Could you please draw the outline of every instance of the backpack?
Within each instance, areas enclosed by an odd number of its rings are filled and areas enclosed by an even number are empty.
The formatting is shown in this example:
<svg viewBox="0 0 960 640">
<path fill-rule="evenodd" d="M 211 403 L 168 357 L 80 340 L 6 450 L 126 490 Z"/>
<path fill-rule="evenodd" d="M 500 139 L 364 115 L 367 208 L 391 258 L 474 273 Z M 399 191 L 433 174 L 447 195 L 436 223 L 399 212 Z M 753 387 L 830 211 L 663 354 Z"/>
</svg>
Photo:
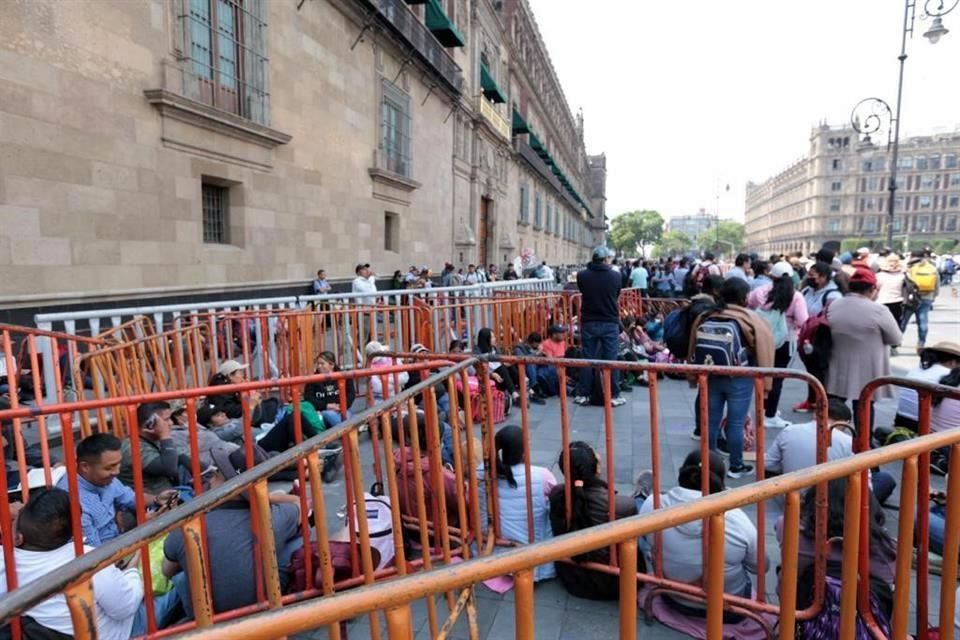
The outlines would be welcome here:
<svg viewBox="0 0 960 640">
<path fill-rule="evenodd" d="M 837 637 L 840 621 L 840 608 L 842 588 L 842 580 L 838 577 L 841 572 L 839 562 L 828 562 L 825 579 L 824 600 L 819 612 L 811 620 L 797 622 L 797 640 L 823 640 Z M 878 579 L 872 577 L 870 581 L 870 609 L 883 637 L 889 637 L 891 632 L 890 620 L 888 612 L 892 603 L 892 594 L 889 585 Z M 801 609 L 801 599 L 805 601 L 804 608 L 812 602 L 814 574 L 814 564 L 803 571 L 798 580 L 798 598 L 797 609 Z M 872 635 L 858 613 L 856 623 L 855 640 L 872 640 Z"/>
<path fill-rule="evenodd" d="M 690 330 L 695 319 L 703 313 L 712 310 L 714 303 L 707 300 L 694 300 L 687 306 L 673 311 L 665 317 L 663 324 L 663 339 L 671 354 L 681 361 L 686 360 L 689 354 Z"/>
<path fill-rule="evenodd" d="M 786 343 L 788 338 L 788 332 L 785 315 L 782 311 L 771 309 L 756 308 L 755 311 L 760 317 L 764 319 L 770 328 L 773 335 L 774 347 L 778 349 Z"/>
<path fill-rule="evenodd" d="M 909 274 L 904 277 L 901 291 L 903 299 L 903 308 L 913 311 L 919 308 L 921 299 L 921 293 L 916 283 L 911 278 Z"/>
<path fill-rule="evenodd" d="M 693 358 L 694 364 L 712 366 L 745 366 L 749 364 L 749 354 L 738 322 L 733 319 L 717 317 L 708 317 L 699 325 L 695 339 Z"/>
<path fill-rule="evenodd" d="M 824 293 L 823 300 L 823 305 L 819 313 L 808 318 L 800 330 L 798 338 L 799 352 L 802 360 L 806 363 L 811 361 L 817 363 L 822 367 L 828 365 L 832 349 L 832 336 L 827 315 L 827 311 L 831 302 L 827 298 L 833 289 Z M 806 347 L 809 343 L 812 352 L 807 352 Z"/>
<path fill-rule="evenodd" d="M 937 270 L 933 265 L 927 262 L 922 262 L 912 267 L 909 271 L 909 277 L 915 283 L 921 294 L 926 294 L 935 293 L 939 277 Z"/>
</svg>

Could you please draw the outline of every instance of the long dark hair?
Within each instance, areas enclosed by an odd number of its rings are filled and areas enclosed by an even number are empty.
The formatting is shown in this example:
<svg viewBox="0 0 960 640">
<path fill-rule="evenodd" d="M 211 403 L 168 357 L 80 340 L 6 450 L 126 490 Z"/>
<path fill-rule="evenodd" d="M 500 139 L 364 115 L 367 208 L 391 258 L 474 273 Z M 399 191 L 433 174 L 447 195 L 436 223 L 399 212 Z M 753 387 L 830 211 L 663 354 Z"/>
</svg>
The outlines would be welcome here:
<svg viewBox="0 0 960 640">
<path fill-rule="evenodd" d="M 896 553 L 896 544 L 885 528 L 886 515 L 883 508 L 871 489 L 869 493 L 870 531 L 871 553 L 879 553 L 887 557 L 893 557 Z M 842 477 L 828 482 L 827 517 L 827 538 L 842 538 L 844 533 L 845 509 L 845 498 L 847 486 L 847 479 Z M 816 528 L 816 487 L 811 487 L 802 497 L 800 512 L 800 519 L 803 535 L 810 539 L 815 538 Z"/>
<path fill-rule="evenodd" d="M 956 367 L 950 371 L 947 375 L 943 376 L 939 381 L 940 385 L 955 387 L 960 387 L 960 367 Z M 938 396 L 933 399 L 932 404 L 936 406 L 942 403 L 944 399 L 944 396 Z"/>
<path fill-rule="evenodd" d="M 496 467 L 497 477 L 504 479 L 511 488 L 517 488 L 517 483 L 512 472 L 512 467 L 522 462 L 523 458 L 523 441 L 521 427 L 514 425 L 509 425 L 500 429 L 495 436 Z"/>
<path fill-rule="evenodd" d="M 795 291 L 794 283 L 792 277 L 787 274 L 773 280 L 773 285 L 767 297 L 768 301 L 772 303 L 771 309 L 785 313 L 792 303 Z"/>
<path fill-rule="evenodd" d="M 482 328 L 478 331 L 477 338 L 477 342 L 476 347 L 478 352 L 482 354 L 492 353 L 494 350 L 492 343 L 492 332 L 490 328 Z"/>
<path fill-rule="evenodd" d="M 607 484 L 599 476 L 599 461 L 596 453 L 590 445 L 582 441 L 573 441 L 569 446 L 570 470 L 564 469 L 564 456 L 561 452 L 558 463 L 567 483 L 571 483 L 572 509 L 569 531 L 581 530 L 596 524 L 591 518 L 586 490 L 593 487 L 607 488 Z"/>
<path fill-rule="evenodd" d="M 678 482 L 679 486 L 686 489 L 698 491 L 702 491 L 702 477 L 703 469 L 701 453 L 699 450 L 693 450 L 685 459 L 678 473 Z M 712 450 L 709 454 L 709 462 L 707 470 L 709 477 L 709 489 L 711 495 L 725 490 L 724 478 L 725 474 L 725 464 L 721 454 Z"/>
<path fill-rule="evenodd" d="M 745 306 L 747 297 L 750 290 L 749 284 L 745 281 L 739 278 L 729 278 L 724 280 L 718 291 L 718 303 L 721 308 L 725 308 L 731 305 Z"/>
</svg>

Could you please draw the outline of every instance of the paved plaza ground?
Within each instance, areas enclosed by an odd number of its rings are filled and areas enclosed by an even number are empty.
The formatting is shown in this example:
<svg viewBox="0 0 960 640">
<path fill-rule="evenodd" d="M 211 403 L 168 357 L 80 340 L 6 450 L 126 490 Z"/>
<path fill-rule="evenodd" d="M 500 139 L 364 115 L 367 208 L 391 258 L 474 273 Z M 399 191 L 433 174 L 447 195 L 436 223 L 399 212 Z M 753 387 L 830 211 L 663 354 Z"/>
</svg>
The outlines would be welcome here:
<svg viewBox="0 0 960 640">
<path fill-rule="evenodd" d="M 541 640 L 573 640 L 616 637 L 618 632 L 618 602 L 595 602 L 569 596 L 557 579 L 537 584 L 535 592 L 536 639 Z M 636 473 L 650 467 L 649 400 L 645 389 L 637 388 L 628 398 L 626 406 L 615 409 L 614 453 L 617 491 L 631 496 Z M 695 392 L 683 381 L 663 380 L 660 385 L 662 485 L 665 490 L 675 485 L 677 471 L 686 455 L 698 445 L 690 436 L 693 428 Z M 552 399 L 544 406 L 533 406 L 531 414 L 532 463 L 550 467 L 559 480 L 563 478 L 556 464 L 560 448 L 560 409 L 558 400 Z M 514 600 L 512 591 L 501 596 L 483 586 L 478 586 L 477 595 L 481 639 L 504 640 L 514 637 Z M 929 345 L 941 340 L 960 341 L 960 302 L 948 288 L 938 301 L 930 319 Z M 604 443 L 602 409 L 598 407 L 579 407 L 570 402 L 571 438 L 587 441 L 604 457 Z M 772 501 L 767 508 L 766 546 L 768 555 L 767 594 L 771 601 L 776 601 L 776 570 L 780 553 L 772 526 L 781 512 Z M 916 365 L 916 324 L 909 328 L 899 355 L 892 359 L 894 374 L 904 374 Z M 787 380 L 780 405 L 784 419 L 796 422 L 810 420 L 809 415 L 793 414 L 789 408 L 806 394 L 803 384 Z M 640 618 L 637 637 L 647 640 L 663 640 L 687 637 L 655 622 L 648 627 Z M 421 600 L 413 605 L 418 638 L 429 638 L 425 602 Z M 369 619 L 364 615 L 350 622 L 349 638 L 369 638 Z M 877 404 L 877 425 L 891 424 L 895 408 L 895 401 L 884 401 Z M 938 580 L 930 590 L 931 622 L 935 624 L 939 599 Z M 896 507 L 887 509 L 888 529 L 895 534 L 897 530 Z M 461 619 L 450 638 L 468 638 L 466 621 Z M 728 480 L 728 486 L 739 486 L 751 482 L 752 476 L 738 480 Z M 301 634 L 301 638 L 326 638 L 326 633 L 321 630 L 310 634 Z M 443 599 L 438 597 L 438 614 L 442 622 L 446 611 Z M 899 465 L 891 465 L 886 469 L 900 479 Z M 915 596 L 911 596 L 911 629 L 914 617 Z M 898 505 L 900 493 L 895 493 L 888 504 Z M 769 429 L 766 441 L 771 442 L 778 431 Z M 933 478 L 934 486 L 942 488 L 943 478 Z"/>
</svg>

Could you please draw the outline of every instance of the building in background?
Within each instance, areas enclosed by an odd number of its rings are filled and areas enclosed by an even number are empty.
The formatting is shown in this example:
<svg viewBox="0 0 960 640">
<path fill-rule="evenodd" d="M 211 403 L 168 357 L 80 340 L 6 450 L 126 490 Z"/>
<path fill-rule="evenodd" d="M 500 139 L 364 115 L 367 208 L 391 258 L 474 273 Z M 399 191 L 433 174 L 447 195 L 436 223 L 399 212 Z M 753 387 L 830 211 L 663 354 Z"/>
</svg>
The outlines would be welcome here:
<svg viewBox="0 0 960 640">
<path fill-rule="evenodd" d="M 352 277 L 357 262 L 371 262 L 382 277 L 415 263 L 438 268 L 446 261 L 502 264 L 529 248 L 551 264 L 582 261 L 593 242 L 591 228 L 603 223 L 603 184 L 591 166 L 583 145 L 583 119 L 571 113 L 526 0 L 326 0 L 309 2 L 258 0 L 137 0 L 96 4 L 47 0 L 0 2 L 0 159 L 0 294 L 8 304 L 27 293 L 63 302 L 89 293 L 105 298 L 297 289 L 321 266 L 332 277 Z"/>
<path fill-rule="evenodd" d="M 890 154 L 883 148 L 864 153 L 858 152 L 858 134 L 851 128 L 824 125 L 812 129 L 809 155 L 793 163 L 780 173 L 759 184 L 747 183 L 745 210 L 747 246 L 757 251 L 815 251 L 826 241 L 848 241 L 847 245 L 883 246 L 886 235 Z M 943 249 L 959 238 L 958 221 L 960 217 L 960 131 L 950 133 L 914 137 L 901 140 L 893 232 L 898 248 L 928 244 Z"/>
<path fill-rule="evenodd" d="M 665 231 L 678 231 L 685 234 L 693 240 L 698 240 L 699 237 L 709 230 L 714 229 L 718 223 L 717 215 L 707 213 L 705 209 L 701 208 L 697 214 L 689 215 L 672 216 L 667 221 L 665 227 Z"/>
</svg>

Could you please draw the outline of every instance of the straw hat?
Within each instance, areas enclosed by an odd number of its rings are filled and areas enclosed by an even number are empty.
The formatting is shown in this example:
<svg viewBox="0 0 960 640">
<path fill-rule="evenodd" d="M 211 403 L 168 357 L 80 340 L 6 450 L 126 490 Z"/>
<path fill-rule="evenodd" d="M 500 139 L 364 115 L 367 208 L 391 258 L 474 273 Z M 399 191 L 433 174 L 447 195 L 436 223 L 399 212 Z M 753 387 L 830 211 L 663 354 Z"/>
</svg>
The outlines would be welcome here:
<svg viewBox="0 0 960 640">
<path fill-rule="evenodd" d="M 948 341 L 943 341 L 926 348 L 924 351 L 928 351 L 944 353 L 952 355 L 960 359 L 960 344 Z"/>
</svg>

